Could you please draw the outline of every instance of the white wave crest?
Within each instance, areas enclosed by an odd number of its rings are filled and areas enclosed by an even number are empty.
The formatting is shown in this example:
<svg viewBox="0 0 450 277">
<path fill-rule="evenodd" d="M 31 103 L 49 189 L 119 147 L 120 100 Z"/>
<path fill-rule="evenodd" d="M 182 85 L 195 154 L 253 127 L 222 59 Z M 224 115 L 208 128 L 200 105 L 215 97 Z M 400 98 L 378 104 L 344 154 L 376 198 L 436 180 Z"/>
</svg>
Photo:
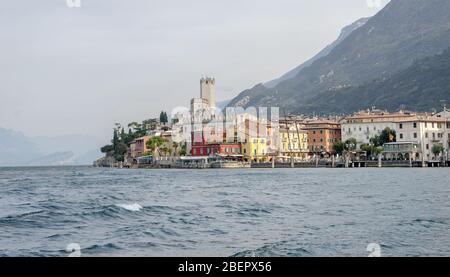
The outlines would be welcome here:
<svg viewBox="0 0 450 277">
<path fill-rule="evenodd" d="M 119 208 L 127 209 L 125 210 L 136 212 L 142 210 L 143 208 L 142 206 L 136 203 L 132 204 L 118 204 L 115 206 L 121 207 Z"/>
</svg>

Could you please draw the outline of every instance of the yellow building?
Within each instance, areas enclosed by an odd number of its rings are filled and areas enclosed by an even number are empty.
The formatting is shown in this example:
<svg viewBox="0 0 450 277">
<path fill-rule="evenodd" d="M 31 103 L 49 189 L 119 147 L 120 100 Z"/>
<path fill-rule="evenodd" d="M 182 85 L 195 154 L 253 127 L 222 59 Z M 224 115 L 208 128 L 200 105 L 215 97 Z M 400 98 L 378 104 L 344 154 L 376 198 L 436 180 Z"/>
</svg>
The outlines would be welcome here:
<svg viewBox="0 0 450 277">
<path fill-rule="evenodd" d="M 308 138 L 307 131 L 299 128 L 299 126 L 294 126 L 291 125 L 280 127 L 280 142 L 279 157 L 285 161 L 289 161 L 292 157 L 296 160 L 306 160 L 308 157 Z"/>
<path fill-rule="evenodd" d="M 270 160 L 269 153 L 271 141 L 269 138 L 267 126 L 267 122 L 260 121 L 256 119 L 246 119 L 245 122 L 244 141 L 242 141 L 242 151 L 243 157 L 245 161 L 258 163 L 267 162 Z"/>
<path fill-rule="evenodd" d="M 268 148 L 267 139 L 265 138 L 247 137 L 245 143 L 242 144 L 242 151 L 244 158 L 245 161 L 255 162 L 259 163 L 262 162 L 266 162 L 269 160 L 268 153 Z"/>
</svg>

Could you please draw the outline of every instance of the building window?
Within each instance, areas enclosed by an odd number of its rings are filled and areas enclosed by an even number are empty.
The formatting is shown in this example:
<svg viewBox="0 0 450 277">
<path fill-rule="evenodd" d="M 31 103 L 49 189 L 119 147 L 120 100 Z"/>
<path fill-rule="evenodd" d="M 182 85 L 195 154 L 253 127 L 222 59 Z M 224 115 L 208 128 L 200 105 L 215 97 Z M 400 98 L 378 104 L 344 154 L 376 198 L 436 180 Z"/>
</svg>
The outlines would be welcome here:
<svg viewBox="0 0 450 277">
<path fill-rule="evenodd" d="M 432 133 L 433 140 L 434 139 L 436 138 L 436 134 L 434 133 Z"/>
<path fill-rule="evenodd" d="M 414 133 L 413 135 L 416 140 L 417 137 L 417 133 Z"/>
<path fill-rule="evenodd" d="M 432 128 L 436 127 L 435 126 L 434 121 L 432 124 Z"/>
<path fill-rule="evenodd" d="M 429 144 L 426 144 L 426 149 L 429 150 Z"/>
<path fill-rule="evenodd" d="M 400 139 L 403 139 L 403 134 L 398 135 L 400 136 Z"/>
<path fill-rule="evenodd" d="M 425 138 L 428 138 L 429 137 L 427 132 L 426 134 L 425 132 Z"/>
<path fill-rule="evenodd" d="M 441 129 L 442 128 L 442 124 L 440 123 L 438 123 L 437 128 Z"/>
<path fill-rule="evenodd" d="M 413 128 L 417 128 L 417 123 L 413 123 Z"/>
<path fill-rule="evenodd" d="M 403 129 L 403 124 L 401 122 L 399 125 L 399 129 Z"/>
</svg>

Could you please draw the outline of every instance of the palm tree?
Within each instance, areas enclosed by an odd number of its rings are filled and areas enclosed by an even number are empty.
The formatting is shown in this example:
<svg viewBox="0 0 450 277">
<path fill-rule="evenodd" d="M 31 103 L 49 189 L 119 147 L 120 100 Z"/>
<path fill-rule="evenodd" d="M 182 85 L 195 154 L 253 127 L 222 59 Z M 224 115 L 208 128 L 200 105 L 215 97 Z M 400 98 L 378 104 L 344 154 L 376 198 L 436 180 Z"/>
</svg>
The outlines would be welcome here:
<svg viewBox="0 0 450 277">
<path fill-rule="evenodd" d="M 165 144 L 166 142 L 167 141 L 160 137 L 152 137 L 154 138 L 149 139 L 146 144 L 147 148 L 155 155 L 157 152 L 160 156 L 161 153 L 159 148 Z"/>
</svg>

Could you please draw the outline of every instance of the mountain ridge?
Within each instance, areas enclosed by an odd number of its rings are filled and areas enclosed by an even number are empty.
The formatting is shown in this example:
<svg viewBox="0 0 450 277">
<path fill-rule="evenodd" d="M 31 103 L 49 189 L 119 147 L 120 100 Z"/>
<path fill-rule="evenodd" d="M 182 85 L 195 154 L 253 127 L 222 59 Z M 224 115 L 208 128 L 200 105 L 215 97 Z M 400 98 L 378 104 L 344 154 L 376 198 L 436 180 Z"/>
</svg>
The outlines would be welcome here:
<svg viewBox="0 0 450 277">
<path fill-rule="evenodd" d="M 374 80 L 388 78 L 412 65 L 416 61 L 439 54 L 450 46 L 450 1 L 442 0 L 392 0 L 388 5 L 359 28 L 355 30 L 342 41 L 327 55 L 316 60 L 308 67 L 304 68 L 293 78 L 281 82 L 271 89 L 260 85 L 244 91 L 231 101 L 230 106 L 277 106 L 289 113 L 332 113 L 334 109 L 329 109 L 327 104 L 329 97 L 342 91 L 369 83 Z M 345 101 L 356 105 L 351 98 Z"/>
<path fill-rule="evenodd" d="M 273 88 L 281 82 L 295 77 L 301 70 L 313 64 L 317 60 L 322 57 L 326 56 L 339 44 L 349 35 L 355 30 L 367 23 L 370 17 L 364 17 L 366 18 L 361 18 L 349 25 L 348 25 L 342 29 L 338 38 L 330 44 L 324 48 L 317 54 L 310 59 L 306 61 L 300 65 L 289 71 L 280 77 L 271 81 L 262 84 L 267 88 Z"/>
</svg>

